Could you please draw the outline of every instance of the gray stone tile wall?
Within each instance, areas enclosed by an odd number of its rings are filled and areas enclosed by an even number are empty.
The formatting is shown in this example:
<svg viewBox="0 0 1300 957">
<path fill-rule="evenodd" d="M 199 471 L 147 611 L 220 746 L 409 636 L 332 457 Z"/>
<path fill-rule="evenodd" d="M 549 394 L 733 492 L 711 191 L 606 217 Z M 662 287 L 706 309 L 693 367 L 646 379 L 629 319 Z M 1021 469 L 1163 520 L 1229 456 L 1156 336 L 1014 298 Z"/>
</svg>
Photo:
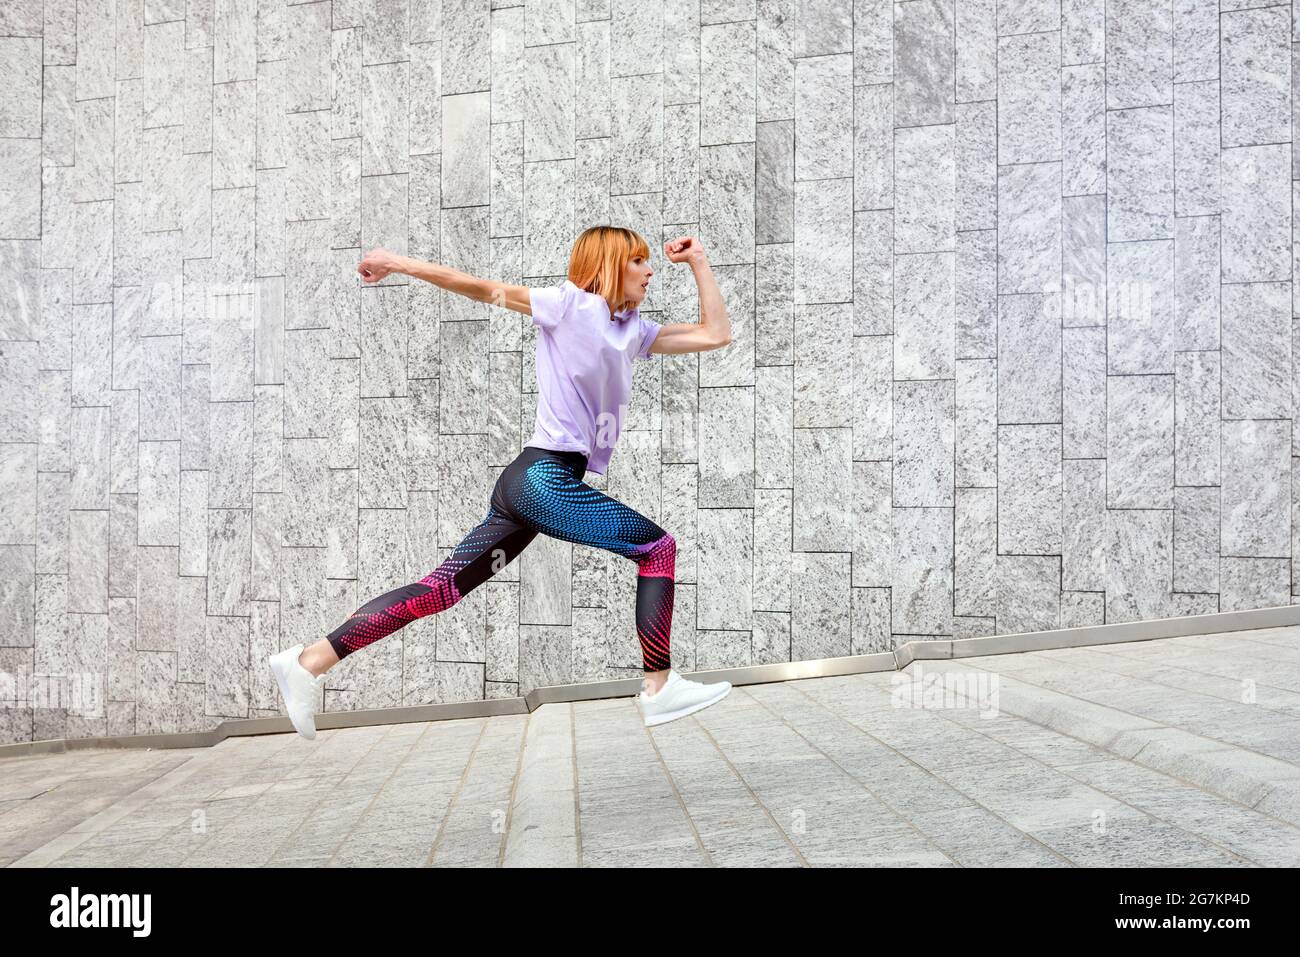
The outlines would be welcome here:
<svg viewBox="0 0 1300 957">
<path fill-rule="evenodd" d="M 696 0 L 661 3 L 384 0 L 206 3 L 12 0 L 0 7 L 0 676 L 0 741 L 188 730 L 280 711 L 266 654 L 320 637 L 368 598 L 429 573 L 483 513 L 492 484 L 532 430 L 535 339 L 529 320 L 400 276 L 362 288 L 356 260 L 375 245 L 516 283 L 554 284 L 582 227 L 612 221 L 639 229 L 659 256 L 645 314 L 665 323 L 695 321 L 698 301 L 689 274 L 662 261 L 660 244 L 682 233 L 701 236 L 728 304 L 735 336 L 729 349 L 638 363 L 631 419 L 600 487 L 658 520 L 679 540 L 673 659 L 682 671 L 879 651 L 916 638 L 974 636 L 1292 603 L 1297 522 L 1292 212 L 1295 21 L 1291 4 L 1224 0 Z M 329 710 L 513 696 L 537 685 L 639 675 L 634 565 L 612 554 L 543 540 L 448 614 L 417 620 L 330 674 Z"/>
</svg>

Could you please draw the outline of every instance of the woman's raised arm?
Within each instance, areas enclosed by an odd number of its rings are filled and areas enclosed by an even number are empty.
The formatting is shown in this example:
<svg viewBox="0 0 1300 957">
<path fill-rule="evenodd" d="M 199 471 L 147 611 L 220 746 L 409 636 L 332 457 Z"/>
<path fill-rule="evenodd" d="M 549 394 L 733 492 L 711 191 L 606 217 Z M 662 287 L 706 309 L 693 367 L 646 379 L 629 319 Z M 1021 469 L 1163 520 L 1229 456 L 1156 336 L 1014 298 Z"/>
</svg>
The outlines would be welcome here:
<svg viewBox="0 0 1300 957">
<path fill-rule="evenodd" d="M 693 237 L 683 236 L 664 244 L 666 257 L 673 263 L 688 264 L 692 270 L 697 284 L 701 321 L 697 323 L 669 323 L 664 325 L 654 340 L 650 349 L 652 354 L 676 354 L 711 351 L 728 345 L 732 340 L 731 322 L 722 295 L 700 241 Z"/>
<path fill-rule="evenodd" d="M 375 283 L 392 273 L 405 274 L 431 283 L 449 291 L 471 299 L 511 309 L 531 316 L 531 303 L 529 287 L 484 279 L 434 262 L 425 262 L 377 248 L 365 254 L 357 268 L 364 282 Z"/>
</svg>

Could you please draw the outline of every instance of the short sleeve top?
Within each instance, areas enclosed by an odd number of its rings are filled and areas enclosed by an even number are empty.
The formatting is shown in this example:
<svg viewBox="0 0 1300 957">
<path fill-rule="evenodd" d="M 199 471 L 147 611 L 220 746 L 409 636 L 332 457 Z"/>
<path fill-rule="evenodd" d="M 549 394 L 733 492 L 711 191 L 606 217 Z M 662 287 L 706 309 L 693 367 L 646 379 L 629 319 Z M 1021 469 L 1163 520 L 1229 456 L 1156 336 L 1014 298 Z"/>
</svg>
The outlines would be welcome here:
<svg viewBox="0 0 1300 957">
<path fill-rule="evenodd" d="M 567 279 L 557 285 L 530 289 L 532 321 L 537 329 L 537 373 L 538 405 L 534 432 L 524 445 L 557 450 L 580 451 L 588 457 L 587 470 L 603 475 L 623 426 L 631 391 L 632 359 L 646 359 L 662 325 L 641 317 L 635 306 L 610 315 L 608 304 L 600 295 L 585 291 Z"/>
</svg>

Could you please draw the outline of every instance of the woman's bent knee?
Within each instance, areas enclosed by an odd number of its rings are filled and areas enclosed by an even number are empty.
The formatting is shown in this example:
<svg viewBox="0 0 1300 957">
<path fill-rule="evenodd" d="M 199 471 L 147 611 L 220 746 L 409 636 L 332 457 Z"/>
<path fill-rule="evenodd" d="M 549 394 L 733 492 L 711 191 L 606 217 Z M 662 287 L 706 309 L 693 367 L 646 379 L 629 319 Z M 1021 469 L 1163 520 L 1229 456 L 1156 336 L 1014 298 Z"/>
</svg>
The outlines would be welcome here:
<svg viewBox="0 0 1300 957">
<path fill-rule="evenodd" d="M 675 578 L 676 541 L 670 533 L 666 533 L 658 539 L 648 544 L 646 548 L 634 557 L 638 564 L 640 575 L 651 575 Z"/>
<path fill-rule="evenodd" d="M 455 577 L 451 570 L 441 567 L 407 588 L 415 590 L 427 585 L 427 590 L 417 590 L 406 599 L 406 606 L 415 617 L 422 617 L 446 610 L 460 601 L 464 595 L 457 588 Z"/>
</svg>

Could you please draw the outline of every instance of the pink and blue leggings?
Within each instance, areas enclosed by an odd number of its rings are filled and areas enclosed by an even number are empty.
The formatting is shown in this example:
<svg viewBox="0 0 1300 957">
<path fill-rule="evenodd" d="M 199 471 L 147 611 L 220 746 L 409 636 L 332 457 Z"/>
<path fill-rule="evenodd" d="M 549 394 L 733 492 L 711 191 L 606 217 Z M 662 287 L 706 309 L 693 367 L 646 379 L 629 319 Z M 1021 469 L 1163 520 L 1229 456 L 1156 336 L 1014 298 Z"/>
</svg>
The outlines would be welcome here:
<svg viewBox="0 0 1300 957">
<path fill-rule="evenodd" d="M 487 515 L 462 540 L 440 566 L 419 581 L 399 587 L 369 601 L 326 637 L 340 659 L 392 633 L 416 618 L 446 610 L 516 558 L 539 533 L 572 542 L 609 550 L 635 561 L 638 567 L 636 625 L 646 673 L 670 668 L 670 635 L 674 595 L 676 543 L 672 536 L 642 514 L 583 482 L 588 457 L 580 452 L 548 450 L 527 446 L 500 476 L 493 489 Z"/>
</svg>

